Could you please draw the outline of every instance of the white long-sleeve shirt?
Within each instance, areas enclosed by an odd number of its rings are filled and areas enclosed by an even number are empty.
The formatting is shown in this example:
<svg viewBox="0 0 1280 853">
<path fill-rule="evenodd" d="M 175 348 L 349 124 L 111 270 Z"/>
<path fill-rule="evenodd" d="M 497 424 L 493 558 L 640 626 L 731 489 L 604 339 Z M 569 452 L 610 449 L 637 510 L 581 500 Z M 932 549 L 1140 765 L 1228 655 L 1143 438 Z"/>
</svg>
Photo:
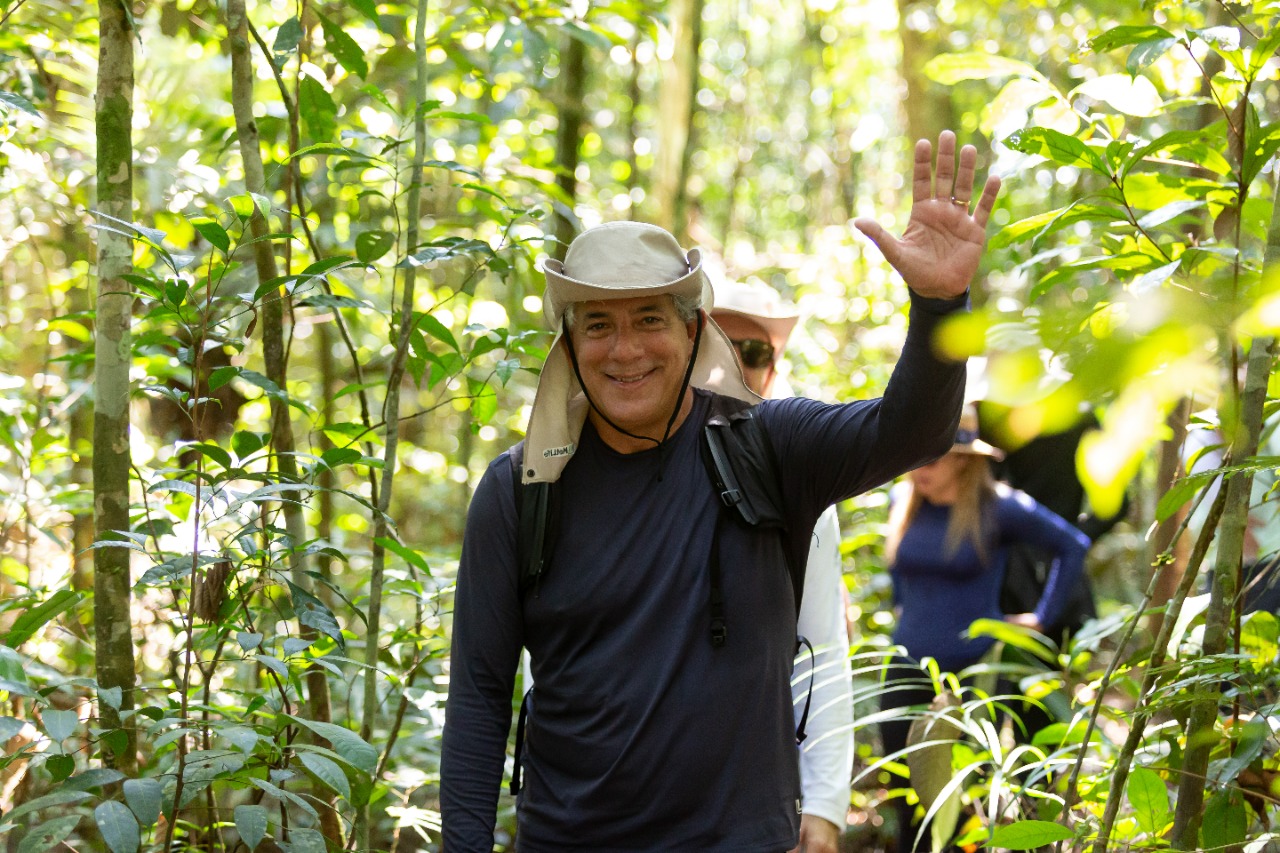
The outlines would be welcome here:
<svg viewBox="0 0 1280 853">
<path fill-rule="evenodd" d="M 826 819 L 838 827 L 845 827 L 850 797 L 850 782 L 854 750 L 851 669 L 848 656 L 849 640 L 842 590 L 839 529 L 835 507 L 829 507 L 817 522 L 809 552 L 797 631 L 812 644 L 815 654 L 811 661 L 807 648 L 802 651 L 793 674 L 792 688 L 797 724 L 802 713 L 813 669 L 813 692 L 806 740 L 799 746 L 803 813 Z"/>
</svg>

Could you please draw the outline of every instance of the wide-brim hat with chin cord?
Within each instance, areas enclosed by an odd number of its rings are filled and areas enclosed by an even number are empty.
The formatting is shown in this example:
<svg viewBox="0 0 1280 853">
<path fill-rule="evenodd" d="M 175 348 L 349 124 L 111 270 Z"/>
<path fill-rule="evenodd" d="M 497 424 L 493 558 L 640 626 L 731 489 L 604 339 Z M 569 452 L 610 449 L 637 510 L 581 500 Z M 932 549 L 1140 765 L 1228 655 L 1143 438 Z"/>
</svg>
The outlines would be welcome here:
<svg viewBox="0 0 1280 853">
<path fill-rule="evenodd" d="M 556 481 L 576 450 L 589 405 L 576 376 L 562 335 L 564 310 L 576 303 L 667 294 L 675 296 L 702 297 L 705 281 L 700 252 L 681 248 L 675 238 L 663 229 L 647 223 L 620 221 L 593 227 L 579 234 L 569 245 L 563 262 L 552 259 L 542 262 L 547 284 L 543 299 L 544 318 L 557 333 L 541 373 L 525 439 L 523 483 Z M 689 385 L 755 403 L 762 399 L 747 388 L 730 341 L 707 316 L 690 378 Z"/>
<path fill-rule="evenodd" d="M 727 280 L 714 285 L 714 309 L 717 314 L 732 314 L 741 316 L 762 327 L 768 335 L 779 357 L 800 316 L 799 309 L 792 303 L 786 300 L 772 287 L 760 279 L 752 278 L 744 281 Z"/>
</svg>

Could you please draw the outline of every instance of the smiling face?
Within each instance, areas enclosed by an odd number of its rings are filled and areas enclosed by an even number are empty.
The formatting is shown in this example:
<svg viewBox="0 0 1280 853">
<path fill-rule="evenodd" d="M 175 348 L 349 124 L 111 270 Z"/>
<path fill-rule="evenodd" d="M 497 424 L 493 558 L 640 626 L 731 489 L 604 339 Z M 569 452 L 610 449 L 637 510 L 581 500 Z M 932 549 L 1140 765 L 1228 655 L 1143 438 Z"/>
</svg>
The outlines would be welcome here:
<svg viewBox="0 0 1280 853">
<path fill-rule="evenodd" d="M 588 416 L 608 445 L 624 454 L 650 448 L 654 445 L 620 433 L 602 418 L 596 407 L 611 421 L 629 433 L 661 440 L 673 411 L 681 409 L 671 429 L 676 430 L 692 408 L 692 393 L 686 388 L 681 399 L 682 384 L 692 353 L 697 321 L 681 322 L 670 295 L 577 303 L 570 333 L 583 383 L 594 405 Z"/>
</svg>

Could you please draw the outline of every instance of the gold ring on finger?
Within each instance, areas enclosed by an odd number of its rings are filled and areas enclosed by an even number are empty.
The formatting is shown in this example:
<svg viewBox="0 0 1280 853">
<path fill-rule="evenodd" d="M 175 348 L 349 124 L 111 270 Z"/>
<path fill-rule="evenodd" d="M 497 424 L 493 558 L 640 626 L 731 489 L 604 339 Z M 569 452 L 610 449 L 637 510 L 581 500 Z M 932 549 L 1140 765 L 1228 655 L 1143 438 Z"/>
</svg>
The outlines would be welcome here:
<svg viewBox="0 0 1280 853">
<path fill-rule="evenodd" d="M 969 203 L 967 200 L 963 200 L 953 197 L 949 200 L 954 204 L 967 209 Z"/>
</svg>

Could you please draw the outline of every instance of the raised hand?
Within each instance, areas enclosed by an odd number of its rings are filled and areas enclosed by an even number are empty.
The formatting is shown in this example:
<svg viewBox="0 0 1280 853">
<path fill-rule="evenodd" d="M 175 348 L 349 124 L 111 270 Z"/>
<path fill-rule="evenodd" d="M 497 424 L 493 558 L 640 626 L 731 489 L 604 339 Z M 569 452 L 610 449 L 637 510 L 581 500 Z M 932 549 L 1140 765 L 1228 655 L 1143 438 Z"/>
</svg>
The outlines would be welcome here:
<svg viewBox="0 0 1280 853">
<path fill-rule="evenodd" d="M 914 292 L 924 297 L 951 298 L 964 294 L 977 270 L 985 243 L 985 228 L 1000 188 L 1000 178 L 988 176 L 975 208 L 970 212 L 974 187 L 976 148 L 966 144 L 956 157 L 956 136 L 950 131 L 943 131 L 939 136 L 936 174 L 933 166 L 932 147 L 928 140 L 919 140 L 916 145 L 912 181 L 912 207 L 907 228 L 899 240 L 872 219 L 860 218 L 855 221 L 855 227 L 873 241 Z"/>
</svg>

